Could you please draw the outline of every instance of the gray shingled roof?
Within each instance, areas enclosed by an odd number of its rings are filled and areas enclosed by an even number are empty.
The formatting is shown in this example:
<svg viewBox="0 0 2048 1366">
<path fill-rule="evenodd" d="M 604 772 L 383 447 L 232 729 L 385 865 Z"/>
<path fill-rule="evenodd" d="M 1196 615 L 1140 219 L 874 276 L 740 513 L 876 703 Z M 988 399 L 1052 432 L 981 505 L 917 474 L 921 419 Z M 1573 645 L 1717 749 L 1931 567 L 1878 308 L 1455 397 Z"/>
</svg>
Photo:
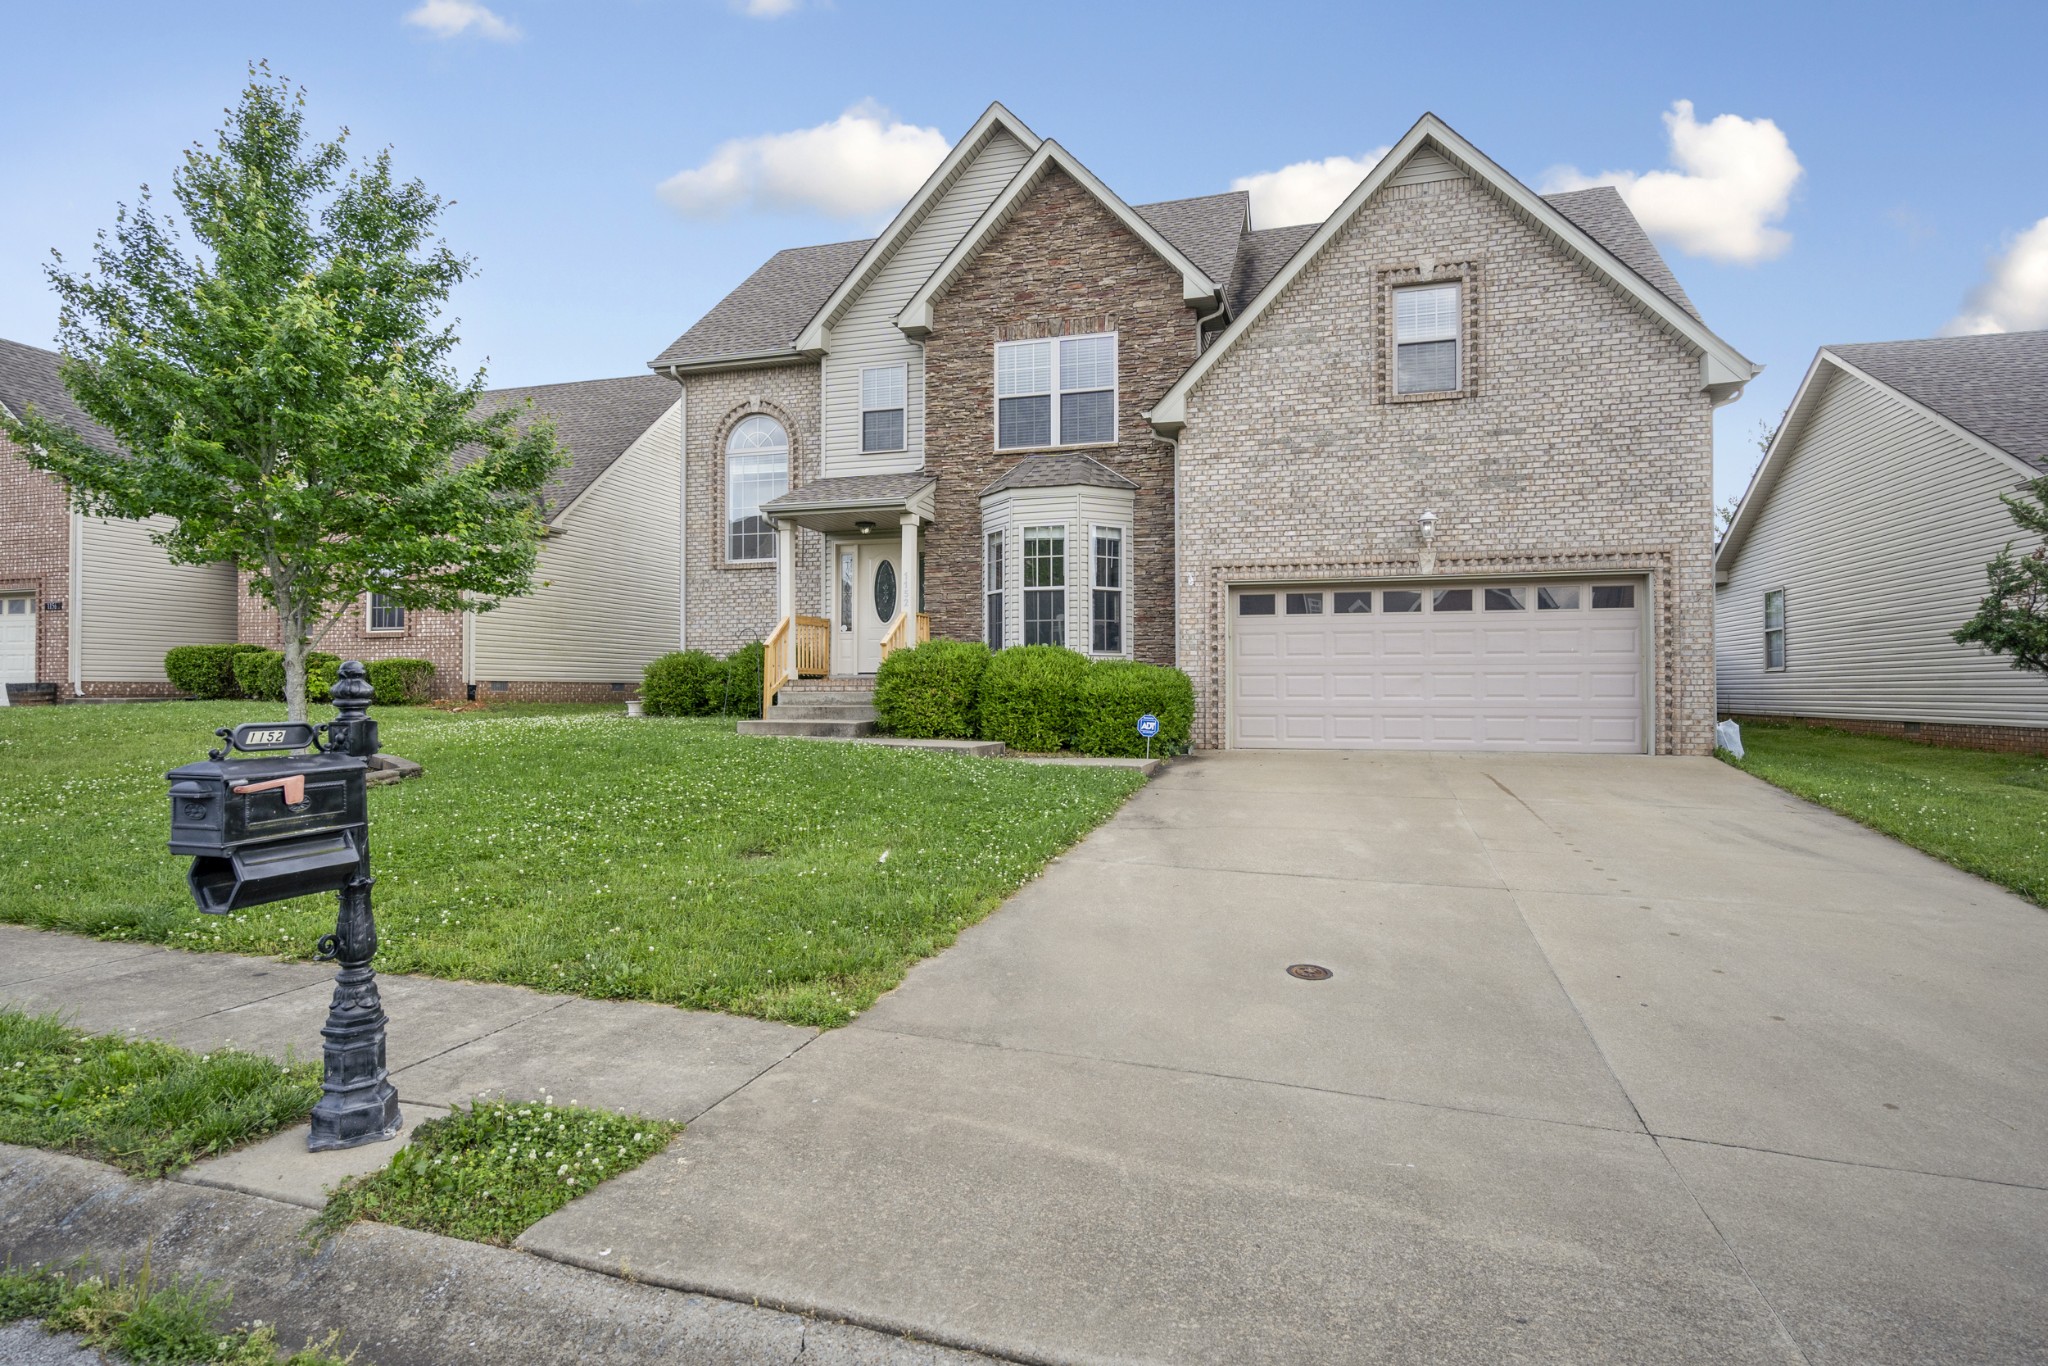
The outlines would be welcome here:
<svg viewBox="0 0 2048 1366">
<path fill-rule="evenodd" d="M 1249 194 L 1243 191 L 1232 192 L 1136 206 L 1132 209 L 1221 287 L 1227 287 L 1237 253 L 1239 240 L 1249 218 Z"/>
<path fill-rule="evenodd" d="M 1824 348 L 1880 381 L 2035 468 L 2048 472 L 2048 331 L 2026 332 L 1831 346 Z"/>
<path fill-rule="evenodd" d="M 874 239 L 780 250 L 649 364 L 657 368 L 750 356 L 789 349 L 796 336 L 859 261 Z"/>
<path fill-rule="evenodd" d="M 1543 196 L 1546 201 L 1697 321 L 1701 317 L 1666 262 L 1613 186 L 1597 186 L 1586 189 Z"/>
<path fill-rule="evenodd" d="M 114 435 L 87 416 L 77 405 L 57 374 L 60 356 L 57 352 L 0 338 L 0 403 L 19 418 L 31 406 L 46 420 L 69 427 L 94 446 L 109 453 L 120 449 Z"/>
<path fill-rule="evenodd" d="M 1239 244 L 1236 261 L 1227 296 L 1232 317 L 1241 313 L 1320 227 L 1321 223 L 1310 223 L 1247 232 Z"/>
<path fill-rule="evenodd" d="M 1085 454 L 1069 453 L 1029 456 L 983 490 L 982 497 L 1003 490 L 1031 487 L 1091 486 L 1130 490 L 1138 486 L 1132 481 Z"/>
<path fill-rule="evenodd" d="M 571 462 L 550 481 L 545 491 L 551 514 L 560 512 L 576 499 L 638 439 L 680 397 L 677 385 L 665 376 L 646 374 L 616 378 L 489 390 L 479 398 L 479 412 L 488 413 L 533 402 L 532 414 L 518 420 L 522 428 L 535 416 L 549 416 L 555 423 L 558 443 L 566 449 Z M 457 454 L 458 463 L 475 455 L 475 447 Z"/>
<path fill-rule="evenodd" d="M 934 481 L 935 476 L 922 472 L 903 473 L 826 478 L 817 480 L 763 503 L 762 510 L 767 513 L 837 504 L 852 506 L 900 502 L 906 500 Z"/>
</svg>

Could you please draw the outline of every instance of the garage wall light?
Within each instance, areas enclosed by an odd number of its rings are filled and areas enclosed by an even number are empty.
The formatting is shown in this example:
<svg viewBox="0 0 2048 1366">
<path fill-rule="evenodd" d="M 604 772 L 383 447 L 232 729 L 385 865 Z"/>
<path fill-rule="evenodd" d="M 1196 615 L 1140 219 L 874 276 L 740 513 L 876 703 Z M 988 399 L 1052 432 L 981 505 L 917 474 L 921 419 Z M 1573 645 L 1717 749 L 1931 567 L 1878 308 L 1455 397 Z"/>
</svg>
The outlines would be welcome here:
<svg viewBox="0 0 2048 1366">
<path fill-rule="evenodd" d="M 1432 544 L 1438 515 L 1432 510 L 1424 510 L 1419 517 L 1419 523 L 1422 542 L 1426 545 Z"/>
</svg>

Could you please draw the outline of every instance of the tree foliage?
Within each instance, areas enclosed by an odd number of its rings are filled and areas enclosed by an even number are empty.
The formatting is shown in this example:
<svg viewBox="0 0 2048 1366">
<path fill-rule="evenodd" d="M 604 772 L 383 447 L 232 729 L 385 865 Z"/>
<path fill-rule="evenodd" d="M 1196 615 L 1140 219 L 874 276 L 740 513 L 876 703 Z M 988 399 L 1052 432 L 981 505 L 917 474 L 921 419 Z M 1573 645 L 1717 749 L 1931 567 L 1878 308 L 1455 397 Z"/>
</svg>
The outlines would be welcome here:
<svg viewBox="0 0 2048 1366">
<path fill-rule="evenodd" d="M 2048 673 L 2048 477 L 2032 480 L 2019 495 L 2003 498 L 2017 527 L 2042 539 L 2031 552 L 2016 553 L 2010 541 L 1986 568 L 1988 591 L 1975 616 L 1953 635 L 1958 644 L 1977 644 L 1991 653 L 2009 656 L 2012 668 Z"/>
<path fill-rule="evenodd" d="M 517 427 L 517 411 L 477 412 L 483 372 L 462 381 L 448 360 L 458 338 L 439 310 L 473 264 L 433 235 L 444 203 L 417 181 L 397 180 L 388 150 L 353 164 L 341 135 L 309 146 L 303 128 L 304 94 L 259 66 L 212 148 L 194 145 L 172 178 L 176 212 L 159 211 L 147 187 L 96 240 L 90 270 L 73 273 L 59 254 L 46 272 L 61 303 L 62 378 L 82 409 L 116 436 L 123 450 L 103 451 L 32 409 L 4 426 L 35 466 L 65 481 L 76 507 L 91 515 L 174 520 L 156 539 L 177 563 L 233 562 L 280 615 L 291 716 L 304 718 L 306 655 L 350 605 L 373 588 L 412 609 L 483 610 L 529 590 L 544 522 L 540 491 L 561 460 L 549 423 Z"/>
</svg>

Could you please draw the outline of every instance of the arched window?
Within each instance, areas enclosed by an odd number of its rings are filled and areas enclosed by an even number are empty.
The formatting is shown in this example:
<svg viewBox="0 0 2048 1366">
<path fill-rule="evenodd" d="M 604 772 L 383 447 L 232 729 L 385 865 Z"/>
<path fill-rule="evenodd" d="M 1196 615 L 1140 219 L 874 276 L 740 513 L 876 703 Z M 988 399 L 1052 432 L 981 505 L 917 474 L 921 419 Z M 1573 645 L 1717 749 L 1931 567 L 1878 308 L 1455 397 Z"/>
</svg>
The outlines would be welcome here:
<svg viewBox="0 0 2048 1366">
<path fill-rule="evenodd" d="M 789 443 L 783 427 L 772 418 L 757 414 L 745 418 L 731 431 L 726 448 L 728 540 L 727 559 L 734 562 L 771 561 L 775 558 L 775 534 L 773 526 L 760 510 L 762 504 L 789 491 Z"/>
</svg>

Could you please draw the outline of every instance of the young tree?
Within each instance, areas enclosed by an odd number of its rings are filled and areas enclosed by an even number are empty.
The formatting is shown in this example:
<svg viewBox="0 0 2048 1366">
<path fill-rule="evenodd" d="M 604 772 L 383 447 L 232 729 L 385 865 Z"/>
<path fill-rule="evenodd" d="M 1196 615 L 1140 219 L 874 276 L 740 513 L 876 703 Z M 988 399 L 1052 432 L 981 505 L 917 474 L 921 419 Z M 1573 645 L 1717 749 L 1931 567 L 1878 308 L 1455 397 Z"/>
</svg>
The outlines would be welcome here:
<svg viewBox="0 0 2048 1366">
<path fill-rule="evenodd" d="M 1992 653 L 2010 656 L 2013 668 L 2048 673 L 2048 476 L 2031 481 L 2020 496 L 2002 497 L 2019 529 L 2043 538 L 2033 551 L 2016 555 L 2011 541 L 1987 567 L 1988 592 L 1974 617 L 1953 635 L 1958 644 L 1977 644 Z"/>
<path fill-rule="evenodd" d="M 417 181 L 395 181 L 388 152 L 352 165 L 341 135 L 308 147 L 302 132 L 304 94 L 259 66 L 212 149 L 194 145 L 173 177 L 173 195 L 183 218 L 155 210 L 148 187 L 96 241 L 91 271 L 70 273 L 59 254 L 46 272 L 60 301 L 61 376 L 83 410 L 119 438 L 123 450 L 104 452 L 31 410 L 5 426 L 31 464 L 63 480 L 81 512 L 132 519 L 162 514 L 175 524 L 154 537 L 177 563 L 232 562 L 280 618 L 290 718 L 306 719 L 306 656 L 350 606 L 372 589 L 413 608 L 485 610 L 529 590 L 543 524 L 541 488 L 561 459 L 548 423 L 517 429 L 518 412 L 476 413 L 483 372 L 463 383 L 447 360 L 458 339 L 439 310 L 472 265 L 432 234 L 444 203 Z"/>
</svg>

